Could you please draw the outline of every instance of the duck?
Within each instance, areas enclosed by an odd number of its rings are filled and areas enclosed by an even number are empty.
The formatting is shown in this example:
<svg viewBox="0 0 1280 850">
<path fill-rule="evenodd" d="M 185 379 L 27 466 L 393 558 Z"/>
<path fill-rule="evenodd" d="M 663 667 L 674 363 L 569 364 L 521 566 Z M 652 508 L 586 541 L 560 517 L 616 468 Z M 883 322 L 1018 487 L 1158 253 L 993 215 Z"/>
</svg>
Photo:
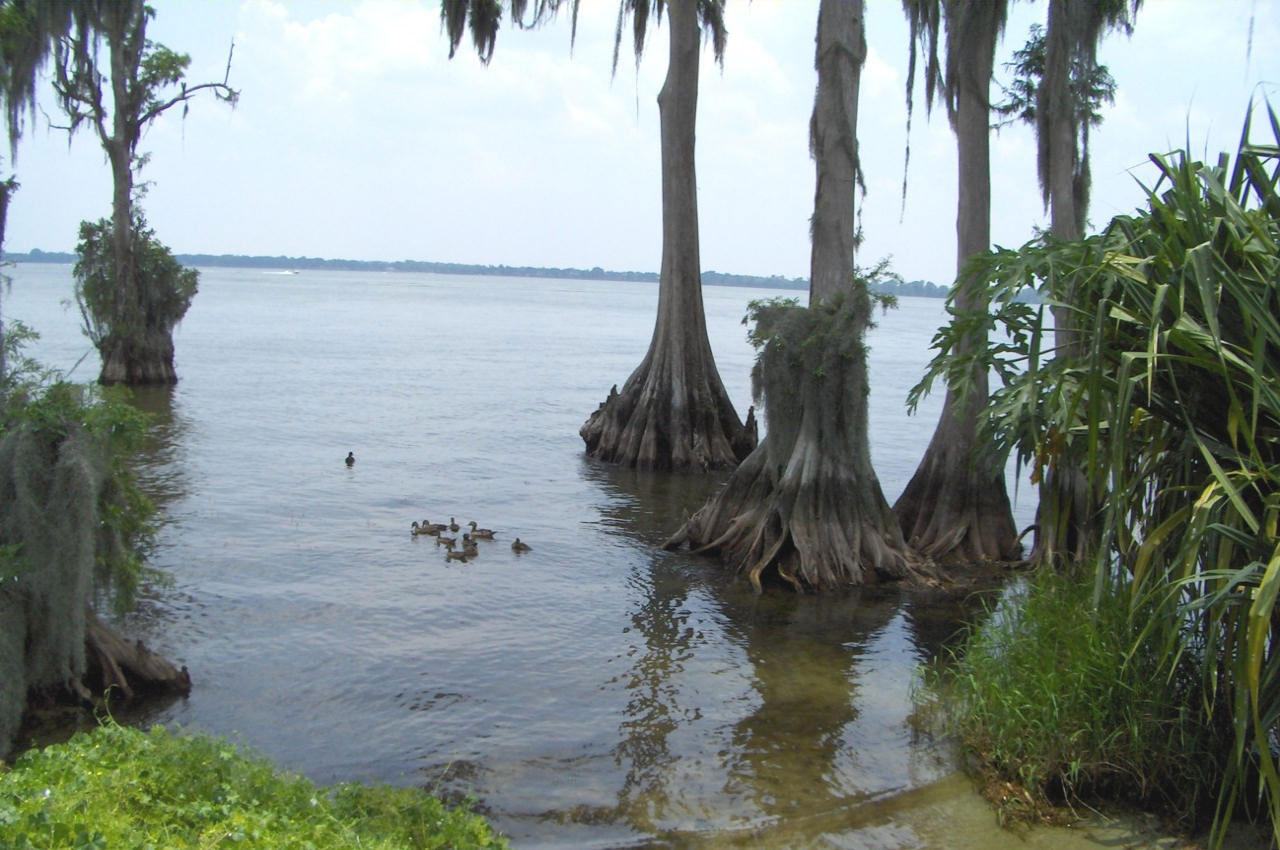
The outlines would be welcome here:
<svg viewBox="0 0 1280 850">
<path fill-rule="evenodd" d="M 457 532 L 460 530 L 460 526 L 456 522 L 455 518 L 451 517 L 448 525 L 448 529 L 452 532 Z"/>
<path fill-rule="evenodd" d="M 478 553 L 478 548 L 469 533 L 464 533 L 462 541 L 462 549 L 464 553 L 473 555 Z"/>
<path fill-rule="evenodd" d="M 473 539 L 494 539 L 495 532 L 491 529 L 477 527 L 477 523 L 473 520 L 468 523 L 471 528 L 470 534 Z"/>
<path fill-rule="evenodd" d="M 439 527 L 428 524 L 425 520 L 421 525 L 416 521 L 411 524 L 411 533 L 416 536 L 419 535 L 429 535 L 433 536 L 439 534 Z"/>
<path fill-rule="evenodd" d="M 438 534 L 436 540 L 436 545 L 444 545 L 451 549 L 456 545 L 457 540 L 453 537 L 447 537 L 442 534 Z"/>
<path fill-rule="evenodd" d="M 465 563 L 470 555 L 470 553 L 463 551 L 459 551 L 449 548 L 446 553 L 446 562 L 456 560 L 461 561 Z"/>
<path fill-rule="evenodd" d="M 348 467 L 352 467 L 355 462 L 354 453 L 349 451 L 348 455 L 345 459 L 345 463 Z"/>
<path fill-rule="evenodd" d="M 521 541 L 517 536 L 512 543 L 511 548 L 514 552 L 519 553 L 531 551 L 532 547 Z"/>
</svg>

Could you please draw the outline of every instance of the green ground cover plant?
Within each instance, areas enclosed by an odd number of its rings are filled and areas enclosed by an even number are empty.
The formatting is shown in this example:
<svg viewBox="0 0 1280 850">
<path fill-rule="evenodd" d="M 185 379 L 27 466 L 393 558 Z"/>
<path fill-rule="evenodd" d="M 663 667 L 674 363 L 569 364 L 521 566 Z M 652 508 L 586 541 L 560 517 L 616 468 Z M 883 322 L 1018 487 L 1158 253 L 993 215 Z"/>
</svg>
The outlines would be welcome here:
<svg viewBox="0 0 1280 850">
<path fill-rule="evenodd" d="M 219 737 L 177 734 L 158 726 L 146 732 L 107 722 L 97 729 L 77 734 L 68 742 L 26 752 L 0 778 L 0 846 L 20 850 L 117 848 L 171 850 L 218 847 L 399 850 L 403 848 L 505 848 L 509 844 L 493 832 L 483 818 L 463 808 L 448 808 L 438 799 L 418 789 L 348 784 L 322 788 L 302 777 L 278 770 L 265 759 Z"/>
</svg>

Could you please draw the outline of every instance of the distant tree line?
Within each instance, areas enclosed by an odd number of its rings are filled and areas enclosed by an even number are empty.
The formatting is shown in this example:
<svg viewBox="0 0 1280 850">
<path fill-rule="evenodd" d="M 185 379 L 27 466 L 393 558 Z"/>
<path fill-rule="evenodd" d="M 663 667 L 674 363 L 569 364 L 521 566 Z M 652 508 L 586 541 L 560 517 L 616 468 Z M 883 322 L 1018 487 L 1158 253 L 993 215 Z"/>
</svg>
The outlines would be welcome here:
<svg viewBox="0 0 1280 850">
<path fill-rule="evenodd" d="M 659 274 L 652 272 L 605 270 L 598 266 L 589 269 L 469 264 L 404 260 L 391 262 L 301 257 L 219 254 L 176 254 L 175 259 L 184 266 L 252 268 L 283 270 L 373 271 L 599 280 L 638 282 L 658 282 Z M 739 275 L 705 270 L 700 277 L 704 285 L 806 290 L 810 281 L 800 277 Z M 950 288 L 923 280 L 904 281 L 881 279 L 870 283 L 871 292 L 882 294 L 946 298 Z M 6 260 L 13 262 L 52 263 L 75 263 L 77 255 L 66 252 L 51 252 L 34 249 L 27 253 L 6 253 Z"/>
</svg>

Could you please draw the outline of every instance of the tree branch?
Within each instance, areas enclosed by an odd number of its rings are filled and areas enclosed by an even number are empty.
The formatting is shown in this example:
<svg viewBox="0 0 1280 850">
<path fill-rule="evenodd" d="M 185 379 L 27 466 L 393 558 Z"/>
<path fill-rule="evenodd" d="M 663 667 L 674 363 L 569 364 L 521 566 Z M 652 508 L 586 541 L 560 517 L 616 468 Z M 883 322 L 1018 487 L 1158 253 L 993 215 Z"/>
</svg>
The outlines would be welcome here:
<svg viewBox="0 0 1280 850">
<path fill-rule="evenodd" d="M 175 105 L 190 100 L 199 91 L 205 89 L 213 89 L 218 98 L 232 103 L 236 102 L 239 93 L 224 83 L 211 82 L 213 83 L 205 83 L 189 88 L 184 88 L 182 92 L 165 102 L 157 104 L 141 114 L 138 125 L 144 126 Z"/>
</svg>

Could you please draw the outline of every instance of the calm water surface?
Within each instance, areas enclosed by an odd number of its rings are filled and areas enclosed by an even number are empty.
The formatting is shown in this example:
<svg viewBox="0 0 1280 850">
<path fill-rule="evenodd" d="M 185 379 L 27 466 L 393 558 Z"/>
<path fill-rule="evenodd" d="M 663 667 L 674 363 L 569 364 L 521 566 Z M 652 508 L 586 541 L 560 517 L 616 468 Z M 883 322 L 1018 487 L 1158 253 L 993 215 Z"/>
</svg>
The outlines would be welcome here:
<svg viewBox="0 0 1280 850">
<path fill-rule="evenodd" d="M 378 780 L 473 796 L 516 847 L 1075 847 L 1128 841 L 1123 834 L 1100 829 L 1004 833 L 961 775 L 946 744 L 912 730 L 910 692 L 917 674 L 974 606 L 898 589 L 810 598 L 776 590 L 757 597 L 710 561 L 657 548 L 716 484 L 697 477 L 637 474 L 587 461 L 577 429 L 615 383 L 621 384 L 648 348 L 656 300 L 656 285 L 427 275 L 209 269 L 176 341 L 181 384 L 138 394 L 138 404 L 157 414 L 143 473 L 164 517 L 154 564 L 174 575 L 175 586 L 152 595 L 130 625 L 152 645 L 190 668 L 195 685 L 190 697 L 163 708 L 154 720 L 235 737 L 318 782 Z M 943 316 L 942 301 L 908 298 L 871 333 L 873 456 L 888 500 L 901 492 L 934 428 L 940 400 L 908 419 L 902 401 L 927 360 L 929 340 Z M 33 354 L 86 380 L 96 377 L 98 361 L 79 332 L 68 266 L 18 265 L 3 307 L 44 334 Z M 741 322 L 748 300 L 788 293 L 709 286 L 703 291 L 718 367 L 741 413 L 747 408 L 752 357 Z M 450 565 L 430 538 L 411 538 L 410 521 L 454 518 L 499 530 L 474 562 Z M 1020 526 L 1034 513 L 1025 488 L 1017 509 Z M 507 545 L 517 535 L 534 547 L 519 557 Z"/>
</svg>

